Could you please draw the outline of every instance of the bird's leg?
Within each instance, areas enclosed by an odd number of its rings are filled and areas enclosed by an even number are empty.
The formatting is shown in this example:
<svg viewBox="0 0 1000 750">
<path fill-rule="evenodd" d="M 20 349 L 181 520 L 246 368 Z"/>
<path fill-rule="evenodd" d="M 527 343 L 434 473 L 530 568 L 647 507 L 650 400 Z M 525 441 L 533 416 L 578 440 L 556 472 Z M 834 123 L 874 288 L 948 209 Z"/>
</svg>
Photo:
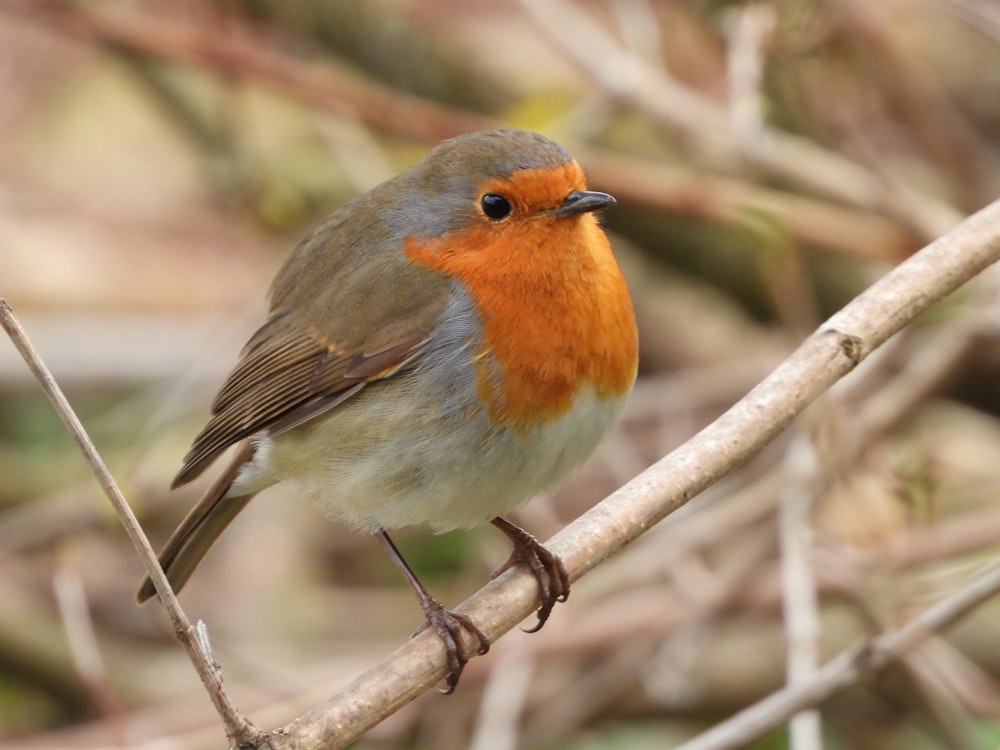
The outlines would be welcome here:
<svg viewBox="0 0 1000 750">
<path fill-rule="evenodd" d="M 479 641 L 480 647 L 476 653 L 480 655 L 487 653 L 491 643 L 490 638 L 466 615 L 448 610 L 429 594 L 408 565 L 388 535 L 384 530 L 378 530 L 377 535 L 415 593 L 429 625 L 433 628 L 443 643 L 447 654 L 450 671 L 446 681 L 448 687 L 441 693 L 448 694 L 453 692 L 464 668 L 471 657 L 463 641 L 462 634 L 463 628 Z"/>
<path fill-rule="evenodd" d="M 518 563 L 526 564 L 537 581 L 539 586 L 540 605 L 537 611 L 538 623 L 526 632 L 537 632 L 544 625 L 556 603 L 566 601 L 570 592 L 570 582 L 568 573 L 560 558 L 551 552 L 529 533 L 502 517 L 496 517 L 490 522 L 501 531 L 513 542 L 513 550 L 508 560 L 491 575 L 493 579 Z"/>
</svg>

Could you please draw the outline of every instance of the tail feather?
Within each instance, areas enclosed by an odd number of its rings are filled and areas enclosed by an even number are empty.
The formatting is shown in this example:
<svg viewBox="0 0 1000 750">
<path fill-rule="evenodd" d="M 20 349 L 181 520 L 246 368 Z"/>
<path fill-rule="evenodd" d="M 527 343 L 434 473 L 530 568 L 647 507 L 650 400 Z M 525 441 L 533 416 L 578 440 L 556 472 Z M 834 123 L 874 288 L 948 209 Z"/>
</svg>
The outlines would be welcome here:
<svg viewBox="0 0 1000 750">
<path fill-rule="evenodd" d="M 254 496 L 255 493 L 227 498 L 227 493 L 243 465 L 254 457 L 254 445 L 247 440 L 227 468 L 212 485 L 184 519 L 165 544 L 159 555 L 159 561 L 174 591 L 180 591 L 197 566 L 222 532 Z M 137 593 L 137 601 L 142 604 L 156 593 L 150 578 L 146 576 Z"/>
</svg>

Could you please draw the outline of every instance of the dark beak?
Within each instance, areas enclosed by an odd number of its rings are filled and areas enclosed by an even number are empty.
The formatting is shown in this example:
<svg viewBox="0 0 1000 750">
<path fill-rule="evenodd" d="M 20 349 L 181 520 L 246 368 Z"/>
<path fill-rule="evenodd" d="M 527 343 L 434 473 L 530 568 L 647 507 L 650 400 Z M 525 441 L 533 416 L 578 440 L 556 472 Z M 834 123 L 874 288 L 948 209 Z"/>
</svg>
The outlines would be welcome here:
<svg viewBox="0 0 1000 750">
<path fill-rule="evenodd" d="M 562 203 L 557 207 L 547 212 L 547 215 L 562 218 L 606 208 L 616 204 L 616 199 L 609 194 L 593 191 L 580 191 L 574 190 L 567 194 Z"/>
</svg>

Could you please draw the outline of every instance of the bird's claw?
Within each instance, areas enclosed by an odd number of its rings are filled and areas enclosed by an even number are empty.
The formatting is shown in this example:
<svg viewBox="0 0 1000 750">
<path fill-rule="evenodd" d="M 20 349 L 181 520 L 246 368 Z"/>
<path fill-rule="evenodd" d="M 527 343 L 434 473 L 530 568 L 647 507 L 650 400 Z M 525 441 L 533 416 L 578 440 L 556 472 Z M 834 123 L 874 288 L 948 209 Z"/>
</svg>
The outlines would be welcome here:
<svg viewBox="0 0 1000 750">
<path fill-rule="evenodd" d="M 538 621 L 534 627 L 524 631 L 530 633 L 537 632 L 544 625 L 556 603 L 566 601 L 570 592 L 570 582 L 567 570 L 559 557 L 550 551 L 529 533 L 502 518 L 497 518 L 493 523 L 509 537 L 513 545 L 513 550 L 508 560 L 490 576 L 495 578 L 518 563 L 526 564 L 538 583 L 540 603 L 537 613 Z"/>
<path fill-rule="evenodd" d="M 449 673 L 446 679 L 447 688 L 440 690 L 441 694 L 452 694 L 465 667 L 471 657 L 462 637 L 463 630 L 472 635 L 480 643 L 476 655 L 482 655 L 488 652 L 492 641 L 474 622 L 468 615 L 448 610 L 432 598 L 424 609 L 427 620 L 425 625 L 420 628 L 419 632 L 428 626 L 432 627 L 444 645 L 449 665 Z"/>
</svg>

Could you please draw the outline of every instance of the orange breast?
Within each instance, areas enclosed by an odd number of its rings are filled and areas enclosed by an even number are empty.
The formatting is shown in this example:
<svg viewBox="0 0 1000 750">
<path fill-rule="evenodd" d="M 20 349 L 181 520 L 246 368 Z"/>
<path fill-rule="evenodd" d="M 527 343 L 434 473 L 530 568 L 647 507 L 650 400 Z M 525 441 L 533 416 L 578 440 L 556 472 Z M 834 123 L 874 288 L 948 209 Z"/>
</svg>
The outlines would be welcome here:
<svg viewBox="0 0 1000 750">
<path fill-rule="evenodd" d="M 581 387 L 592 386 L 600 396 L 619 397 L 632 387 L 638 362 L 635 320 L 626 285 L 604 234 L 591 213 L 567 218 L 529 216 L 495 224 L 482 223 L 439 239 L 406 241 L 405 252 L 412 261 L 464 282 L 483 319 L 484 340 L 479 350 L 478 390 L 496 421 L 524 428 L 567 412 Z"/>
</svg>

